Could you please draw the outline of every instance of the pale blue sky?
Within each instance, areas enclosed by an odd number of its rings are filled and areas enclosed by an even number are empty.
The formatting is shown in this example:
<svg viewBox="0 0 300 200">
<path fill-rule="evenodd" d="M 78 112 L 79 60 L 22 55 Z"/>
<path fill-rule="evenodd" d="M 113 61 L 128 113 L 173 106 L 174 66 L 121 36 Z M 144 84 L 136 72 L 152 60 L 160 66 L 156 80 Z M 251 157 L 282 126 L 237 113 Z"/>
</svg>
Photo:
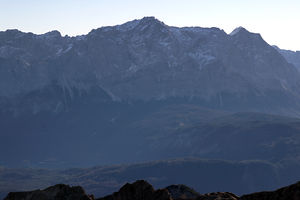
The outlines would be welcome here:
<svg viewBox="0 0 300 200">
<path fill-rule="evenodd" d="M 43 33 L 53 30 L 58 30 L 64 35 L 78 35 L 88 33 L 91 29 L 109 25 L 115 25 L 146 16 L 153 16 L 169 25 L 178 26 L 186 26 L 219 27 L 229 33 L 236 27 L 242 26 L 253 32 L 259 32 L 268 43 L 277 45 L 281 48 L 296 50 L 300 50 L 300 0 L 150 0 L 148 1 L 142 0 L 49 0 L 0 0 L 0 30 L 13 29 L 18 29 L 26 32 Z"/>
</svg>

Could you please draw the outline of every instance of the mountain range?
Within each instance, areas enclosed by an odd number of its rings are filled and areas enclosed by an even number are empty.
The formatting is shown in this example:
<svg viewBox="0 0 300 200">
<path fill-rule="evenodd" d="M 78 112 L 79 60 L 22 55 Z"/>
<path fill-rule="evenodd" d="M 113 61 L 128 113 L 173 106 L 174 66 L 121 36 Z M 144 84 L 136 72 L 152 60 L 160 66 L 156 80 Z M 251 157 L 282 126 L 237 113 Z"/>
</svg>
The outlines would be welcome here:
<svg viewBox="0 0 300 200">
<path fill-rule="evenodd" d="M 32 33 L 24 33 L 17 30 L 8 30 L 0 33 L 0 93 L 2 109 L 18 114 L 25 110 L 32 113 L 38 113 L 44 111 L 56 112 L 67 109 L 69 101 L 74 101 L 83 95 L 106 95 L 108 100 L 115 102 L 162 101 L 173 98 L 188 101 L 194 101 L 206 107 L 237 111 L 256 111 L 299 116 L 299 94 L 300 76 L 295 66 L 291 64 L 275 49 L 264 41 L 260 34 L 251 33 L 242 27 L 235 29 L 231 34 L 227 34 L 222 30 L 215 28 L 188 27 L 180 28 L 168 26 L 153 17 L 146 17 L 142 19 L 131 21 L 121 25 L 96 29 L 85 35 L 74 37 L 62 36 L 56 30 L 39 36 Z"/>
<path fill-rule="evenodd" d="M 63 184 L 58 184 L 47 188 L 43 190 L 39 190 L 23 192 L 10 192 L 4 200 L 21 200 L 25 199 L 32 200 L 49 200 L 56 199 L 65 200 L 69 199 L 80 200 L 147 200 L 272 200 L 299 200 L 300 185 L 299 181 L 298 183 L 281 188 L 275 191 L 261 192 L 239 196 L 229 192 L 215 192 L 204 194 L 200 194 L 193 189 L 181 184 L 171 185 L 165 188 L 155 190 L 151 184 L 143 180 L 139 180 L 132 183 L 127 183 L 121 187 L 119 191 L 101 198 L 95 198 L 94 195 L 90 195 L 86 194 L 83 188 L 79 186 L 71 186 Z"/>
<path fill-rule="evenodd" d="M 93 194 L 97 197 L 106 196 L 116 191 L 126 183 L 141 179 L 145 180 L 157 188 L 162 188 L 172 184 L 183 184 L 188 185 L 202 194 L 219 191 L 220 192 L 229 191 L 239 195 L 262 191 L 271 190 L 291 184 L 299 180 L 299 165 L 289 169 L 285 168 L 284 164 L 275 164 L 265 161 L 238 161 L 208 160 L 196 158 L 186 158 L 184 159 L 176 159 L 129 164 L 106 166 L 96 166 L 89 168 L 75 168 L 59 170 L 41 169 L 29 169 L 31 168 L 16 169 L 2 168 L 0 171 L 0 199 L 4 198 L 9 192 L 35 190 L 57 184 L 81 185 L 89 194 Z"/>
<path fill-rule="evenodd" d="M 168 26 L 153 17 L 147 17 L 120 25 L 92 30 L 89 34 L 75 37 L 61 36 L 59 32 L 55 31 L 40 35 L 12 30 L 0 32 L 0 144 L 1 166 L 35 166 L 58 167 L 86 166 L 151 160 L 182 156 L 201 156 L 205 158 L 230 159 L 272 159 L 269 152 L 283 142 L 280 134 L 285 134 L 286 130 L 277 126 L 287 127 L 293 130 L 284 143 L 291 148 L 297 148 L 297 144 L 290 146 L 288 140 L 299 141 L 297 135 L 298 125 L 300 89 L 300 75 L 296 67 L 281 50 L 266 43 L 259 34 L 252 33 L 241 27 L 228 34 L 217 28 L 186 27 L 182 28 Z M 250 127 L 258 133 L 266 134 L 266 141 L 262 144 L 264 153 L 249 155 L 236 155 L 222 148 L 219 143 L 223 131 L 243 132 L 239 138 L 229 132 L 225 137 L 235 137 L 233 145 L 245 145 L 241 141 L 248 130 L 235 127 L 234 122 L 240 127 Z M 293 120 L 283 117 L 271 122 L 253 112 L 277 114 L 293 117 Z M 223 121 L 210 122 L 208 121 L 225 115 L 229 118 Z M 207 145 L 198 147 L 196 141 Z M 244 114 L 231 116 L 236 111 Z M 257 140 L 258 135 L 253 134 L 253 141 Z M 272 131 L 279 132 L 278 135 L 271 135 Z M 247 120 L 247 114 L 253 117 Z M 255 116 L 260 119 L 255 123 Z M 265 133 L 265 128 L 271 133 Z"/>
<path fill-rule="evenodd" d="M 166 162 L 170 159 L 200 158 L 218 163 L 216 169 L 223 169 L 225 163 L 232 163 L 232 177 L 237 177 L 237 183 L 250 184 L 238 189 L 237 193 L 245 191 L 254 192 L 265 187 L 270 189 L 288 184 L 300 178 L 299 170 L 300 162 L 300 88 L 299 53 L 280 49 L 265 42 L 259 33 L 251 33 L 241 26 L 229 34 L 218 28 L 184 27 L 170 27 L 152 16 L 118 25 L 94 29 L 89 34 L 74 37 L 62 36 L 57 30 L 39 35 L 14 30 L 0 31 L 0 165 L 6 178 L 11 176 L 6 174 L 8 168 L 41 168 L 60 169 L 96 166 L 100 165 L 113 166 L 139 162 L 148 163 L 140 172 L 135 167 L 132 173 L 139 173 L 131 179 L 139 179 L 147 173 L 149 161 Z M 252 167 L 258 178 L 269 172 L 268 179 L 273 181 L 264 183 L 261 187 L 255 185 L 258 181 L 246 172 L 251 171 Z M 43 180 L 36 177 L 33 182 L 36 186 L 51 180 L 48 175 L 53 173 L 59 177 L 65 177 L 59 172 L 47 171 Z M 31 176 L 17 176 L 6 181 L 6 184 L 16 186 L 24 179 L 32 180 Z M 105 185 L 106 191 L 111 191 L 122 181 L 109 182 L 114 175 L 110 174 Z M 263 164 L 268 170 L 253 166 L 253 162 Z M 91 179 L 91 185 L 97 185 L 100 181 Z M 82 179 L 69 179 L 72 183 Z M 100 176 L 91 172 L 95 178 Z M 224 181 L 220 187 L 227 186 Z M 194 166 L 187 161 L 189 167 Z M 163 170 L 171 170 L 170 166 Z"/>
</svg>

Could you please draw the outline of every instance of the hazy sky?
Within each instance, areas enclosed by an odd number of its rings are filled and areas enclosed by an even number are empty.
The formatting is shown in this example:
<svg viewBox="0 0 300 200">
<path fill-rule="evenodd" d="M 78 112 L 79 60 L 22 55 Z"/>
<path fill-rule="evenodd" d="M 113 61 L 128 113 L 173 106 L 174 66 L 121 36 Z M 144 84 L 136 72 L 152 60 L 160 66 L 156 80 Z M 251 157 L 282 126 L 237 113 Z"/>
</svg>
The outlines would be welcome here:
<svg viewBox="0 0 300 200">
<path fill-rule="evenodd" d="M 300 0 L 147 0 L 58 0 L 0 0 L 0 30 L 13 29 L 18 29 L 26 32 L 43 33 L 53 30 L 58 30 L 64 35 L 78 35 L 88 33 L 91 29 L 103 26 L 119 24 L 131 20 L 148 16 L 154 16 L 168 25 L 179 26 L 219 27 L 229 33 L 236 27 L 242 26 L 252 32 L 259 32 L 268 43 L 277 45 L 281 48 L 295 50 L 300 50 Z"/>
</svg>

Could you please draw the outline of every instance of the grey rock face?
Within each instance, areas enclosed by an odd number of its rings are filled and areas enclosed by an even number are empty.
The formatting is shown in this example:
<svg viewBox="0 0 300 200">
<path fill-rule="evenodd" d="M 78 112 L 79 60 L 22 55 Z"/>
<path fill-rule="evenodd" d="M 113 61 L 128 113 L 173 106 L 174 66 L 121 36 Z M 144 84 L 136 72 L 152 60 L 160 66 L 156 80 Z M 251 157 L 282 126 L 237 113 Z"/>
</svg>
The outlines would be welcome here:
<svg viewBox="0 0 300 200">
<path fill-rule="evenodd" d="M 114 100 L 132 101 L 141 100 L 145 101 L 172 98 L 195 98 L 204 104 L 210 104 L 210 106 L 236 110 L 251 109 L 282 112 L 282 110 L 297 110 L 300 91 L 300 76 L 298 71 L 290 64 L 273 48 L 266 43 L 259 34 L 251 33 L 241 27 L 229 35 L 217 28 L 210 28 L 190 27 L 180 28 L 168 26 L 152 17 L 146 17 L 140 20 L 136 20 L 120 25 L 112 27 L 104 27 L 91 31 L 88 35 L 73 37 L 61 37 L 60 33 L 55 31 L 40 35 L 11 30 L 0 33 L 0 97 L 6 97 L 10 98 L 37 90 L 41 90 L 55 82 L 58 86 L 71 93 L 73 89 L 85 91 L 92 87 L 98 87 L 104 90 L 112 96 Z"/>
<path fill-rule="evenodd" d="M 211 119 L 217 115 L 233 111 L 253 111 L 300 116 L 300 76 L 295 66 L 291 64 L 275 49 L 266 43 L 259 34 L 251 33 L 241 27 L 229 35 L 217 28 L 184 27 L 180 28 L 169 26 L 152 17 L 147 17 L 120 25 L 92 30 L 89 34 L 75 37 L 62 37 L 59 32 L 55 31 L 40 35 L 12 30 L 0 32 L 0 149 L 1 165 L 6 166 L 45 166 L 77 166 L 81 164 L 113 164 L 123 162 L 132 162 L 168 158 L 181 155 L 200 155 L 215 158 L 210 152 L 218 153 L 218 148 L 223 143 L 216 137 L 211 140 L 216 146 L 203 140 L 197 126 L 190 131 L 186 126 L 190 126 L 202 119 Z M 221 125 L 212 135 L 219 134 L 224 131 Z M 203 141 L 208 149 L 198 145 L 196 141 Z M 208 110 L 222 110 L 213 114 Z M 290 140 L 286 139 L 283 146 L 287 146 Z M 190 133 L 195 133 L 195 138 L 190 137 Z M 254 152 L 249 146 L 249 153 Z M 167 136 L 176 132 L 171 138 Z M 157 151 L 163 147 L 165 151 Z M 236 153 L 236 149 L 228 148 Z M 267 132 L 262 128 L 262 134 Z M 292 136 L 296 135 L 294 128 Z M 284 151 L 284 157 L 289 151 Z M 181 129 L 184 137 L 179 133 Z"/>
<path fill-rule="evenodd" d="M 300 70 L 300 51 L 293 51 L 281 49 L 276 46 L 274 46 L 274 47 L 288 62 L 292 64 L 299 70 Z"/>
</svg>

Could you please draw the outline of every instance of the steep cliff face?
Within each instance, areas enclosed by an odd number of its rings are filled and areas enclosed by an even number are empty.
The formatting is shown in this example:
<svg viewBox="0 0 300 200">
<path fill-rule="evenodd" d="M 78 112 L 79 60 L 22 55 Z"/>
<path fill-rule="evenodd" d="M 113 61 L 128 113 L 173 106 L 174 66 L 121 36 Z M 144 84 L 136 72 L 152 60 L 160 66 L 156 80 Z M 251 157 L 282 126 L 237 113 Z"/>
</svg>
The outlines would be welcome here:
<svg viewBox="0 0 300 200">
<path fill-rule="evenodd" d="M 145 161 L 145 158 L 158 159 L 167 159 L 175 146 L 184 147 L 180 153 L 188 149 L 196 150 L 187 156 L 206 156 L 205 152 L 211 152 L 208 148 L 196 149 L 194 143 L 192 149 L 189 142 L 200 141 L 203 135 L 199 133 L 194 141 L 189 134 L 168 135 L 202 121 L 205 115 L 200 109 L 221 110 L 216 112 L 254 111 L 281 114 L 300 117 L 300 75 L 294 66 L 290 64 L 272 47 L 267 44 L 259 34 L 252 33 L 241 27 L 228 34 L 217 28 L 185 27 L 181 28 L 169 26 L 152 17 L 147 17 L 120 25 L 95 29 L 86 35 L 74 37 L 62 37 L 59 32 L 55 31 L 40 35 L 12 30 L 0 32 L 0 146 L 1 166 L 35 166 L 46 163 L 43 167 L 50 167 L 49 161 L 53 161 L 61 167 L 77 166 L 84 163 L 90 166 L 95 164 Z M 219 144 L 205 143 L 216 152 L 223 150 L 215 151 Z M 157 138 L 166 139 L 167 143 L 162 145 Z M 156 153 L 164 147 L 165 152 Z M 206 118 L 213 119 L 208 112 Z M 168 136 L 176 136 L 169 140 Z M 215 158 L 210 153 L 209 158 Z M 194 119 L 187 114 L 192 114 Z"/>
<path fill-rule="evenodd" d="M 293 65 L 289 64 L 275 49 L 267 44 L 259 34 L 251 33 L 240 27 L 228 35 L 222 30 L 215 28 L 185 27 L 185 28 L 170 27 L 152 17 L 146 17 L 139 20 L 135 20 L 121 25 L 110 27 L 103 27 L 92 31 L 86 35 L 75 37 L 63 37 L 55 31 L 40 35 L 11 30 L 0 33 L 0 97 L 14 97 L 18 96 L 19 100 L 30 92 L 44 90 L 55 83 L 69 95 L 73 94 L 73 90 L 90 93 L 90 88 L 102 88 L 116 100 L 131 101 L 142 100 L 146 101 L 173 98 L 197 99 L 199 103 L 212 107 L 237 110 L 256 110 L 277 111 L 299 109 L 298 100 L 300 96 L 300 75 Z"/>
<path fill-rule="evenodd" d="M 276 46 L 272 46 L 288 61 L 288 62 L 292 64 L 299 70 L 300 70 L 300 51 L 293 51 L 289 50 L 281 49 Z"/>
</svg>

